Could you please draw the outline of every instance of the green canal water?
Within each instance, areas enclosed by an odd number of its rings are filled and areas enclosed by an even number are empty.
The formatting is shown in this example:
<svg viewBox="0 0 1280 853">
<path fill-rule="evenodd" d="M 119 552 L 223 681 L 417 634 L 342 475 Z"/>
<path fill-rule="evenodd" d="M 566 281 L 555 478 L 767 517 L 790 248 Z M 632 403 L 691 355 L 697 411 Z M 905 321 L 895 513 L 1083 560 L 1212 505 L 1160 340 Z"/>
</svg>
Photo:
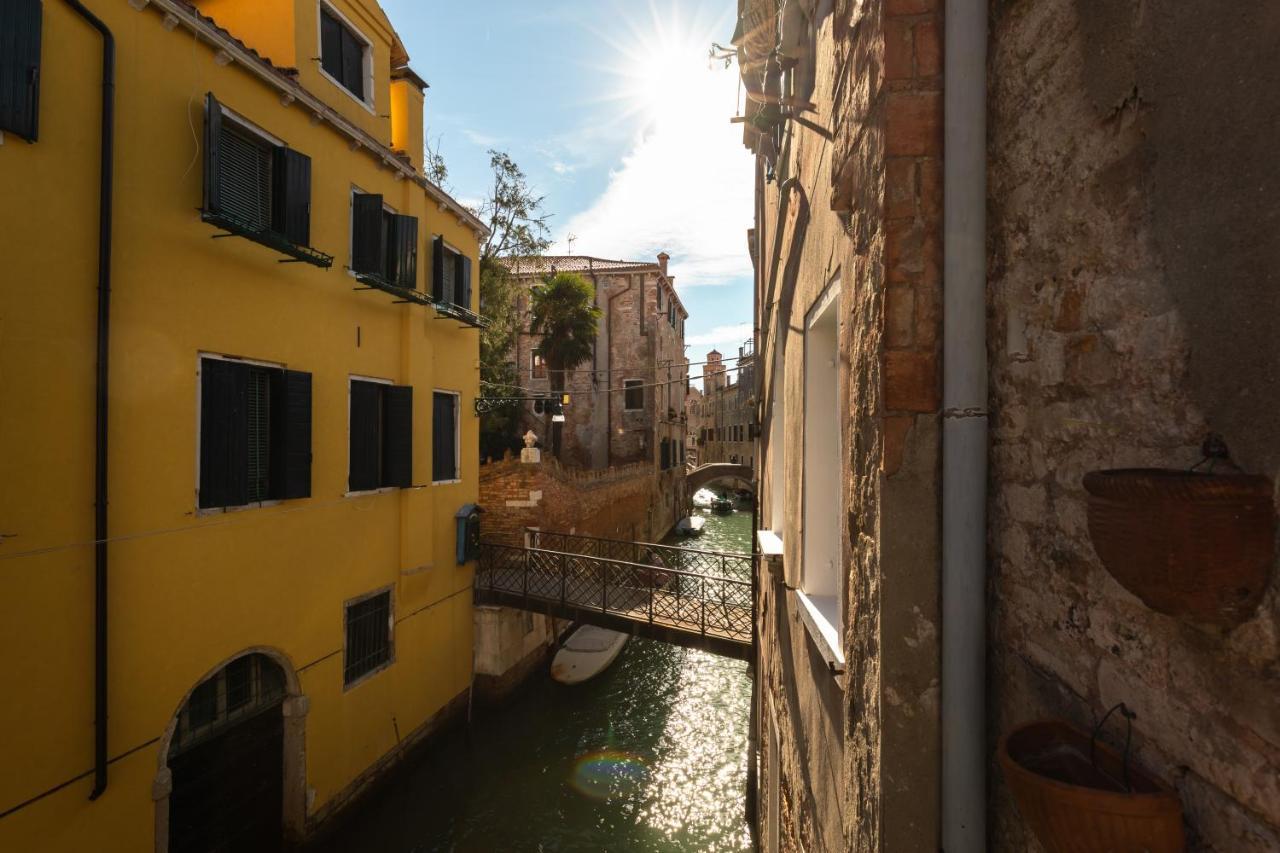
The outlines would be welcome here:
<svg viewBox="0 0 1280 853">
<path fill-rule="evenodd" d="M 501 708 L 476 717 L 469 735 L 458 727 L 382 787 L 321 846 L 322 851 L 359 851 L 363 853 L 425 853 L 429 851 L 606 851 L 616 853 L 748 851 L 750 839 L 744 816 L 748 727 L 751 687 L 744 662 L 646 640 L 632 639 L 614 664 L 602 675 L 578 687 L 561 686 L 542 673 Z M 702 538 L 687 544 L 705 549 L 745 552 L 750 548 L 750 511 L 708 517 Z"/>
</svg>

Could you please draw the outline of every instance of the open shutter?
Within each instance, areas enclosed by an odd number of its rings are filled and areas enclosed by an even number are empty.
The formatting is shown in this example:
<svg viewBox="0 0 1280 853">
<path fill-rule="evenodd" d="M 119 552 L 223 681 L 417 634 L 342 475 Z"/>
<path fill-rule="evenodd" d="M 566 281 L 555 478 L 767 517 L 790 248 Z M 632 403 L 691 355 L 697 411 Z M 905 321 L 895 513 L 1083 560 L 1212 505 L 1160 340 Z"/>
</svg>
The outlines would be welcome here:
<svg viewBox="0 0 1280 853">
<path fill-rule="evenodd" d="M 416 217 L 396 214 L 391 217 L 392 241 L 395 247 L 395 265 L 392 274 L 392 283 L 408 289 L 416 289 L 417 281 L 416 277 L 418 221 Z"/>
<path fill-rule="evenodd" d="M 432 242 L 432 296 L 438 302 L 444 302 L 446 291 L 444 277 L 444 256 L 445 248 L 442 236 L 436 236 Z"/>
<path fill-rule="evenodd" d="M 456 460 L 456 425 L 455 406 L 456 398 L 451 394 L 436 393 L 433 398 L 432 451 L 432 479 L 437 482 L 457 479 Z"/>
<path fill-rule="evenodd" d="M 304 246 L 309 245 L 309 224 L 311 204 L 311 159 L 306 155 L 285 147 L 278 147 L 273 150 L 273 171 L 274 195 L 272 208 L 273 220 L 272 227 L 274 231 L 284 235 L 293 243 Z"/>
<path fill-rule="evenodd" d="M 7 131 L 30 142 L 36 141 L 38 128 L 40 56 L 41 52 L 42 0 L 6 0 L 0 3 L 0 131 Z"/>
<path fill-rule="evenodd" d="M 455 265 L 458 272 L 458 286 L 455 291 L 455 303 L 465 309 L 471 310 L 471 299 L 472 265 L 470 257 L 460 254 Z"/>
<path fill-rule="evenodd" d="M 220 147 L 222 120 L 221 106 L 211 92 L 206 94 L 204 137 L 204 192 L 203 207 L 208 212 L 222 212 L 220 185 L 221 181 L 221 156 Z"/>
<path fill-rule="evenodd" d="M 340 25 L 334 17 L 322 8 L 320 15 L 321 21 L 321 68 L 336 80 L 342 80 L 342 30 Z"/>
<path fill-rule="evenodd" d="M 199 504 L 200 508 L 235 506 L 248 504 L 248 386 L 249 368 L 244 364 L 218 359 L 201 359 L 200 461 Z"/>
<path fill-rule="evenodd" d="M 309 497 L 311 493 L 311 467 L 312 377 L 309 372 L 287 371 L 273 371 L 272 400 L 271 497 L 275 499 L 292 499 Z"/>
<path fill-rule="evenodd" d="M 412 386 L 390 386 L 383 389 L 384 420 L 383 455 L 383 486 L 409 487 L 412 483 Z"/>
<path fill-rule="evenodd" d="M 350 417 L 349 490 L 354 492 L 376 489 L 381 485 L 380 433 L 382 384 L 363 381 L 350 381 Z"/>
<path fill-rule="evenodd" d="M 355 194 L 352 201 L 353 209 L 352 220 L 353 236 L 352 240 L 353 246 L 352 267 L 355 272 L 381 276 L 385 274 L 385 254 L 386 242 L 384 234 L 383 197 L 377 194 Z"/>
</svg>

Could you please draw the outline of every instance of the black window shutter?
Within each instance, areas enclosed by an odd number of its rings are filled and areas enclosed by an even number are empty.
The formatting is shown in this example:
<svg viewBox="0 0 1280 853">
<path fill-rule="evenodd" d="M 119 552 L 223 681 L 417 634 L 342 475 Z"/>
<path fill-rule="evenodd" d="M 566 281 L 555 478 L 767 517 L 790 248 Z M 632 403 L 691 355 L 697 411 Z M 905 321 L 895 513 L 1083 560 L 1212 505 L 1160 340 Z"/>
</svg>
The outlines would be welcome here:
<svg viewBox="0 0 1280 853">
<path fill-rule="evenodd" d="M 435 393 L 433 399 L 432 448 L 433 452 L 432 469 L 432 481 L 443 481 L 457 479 L 456 460 L 456 425 L 455 406 L 456 398 L 450 394 Z"/>
<path fill-rule="evenodd" d="M 388 386 L 383 389 L 384 421 L 383 456 L 383 486 L 408 487 L 412 485 L 412 386 Z"/>
<path fill-rule="evenodd" d="M 309 497 L 311 493 L 311 466 L 312 378 L 311 373 L 285 370 L 273 371 L 272 402 L 271 493 L 273 499 L 292 499 Z"/>
<path fill-rule="evenodd" d="M 391 271 L 393 284 L 409 289 L 416 289 L 417 240 L 418 222 L 416 217 L 401 215 L 393 215 L 392 220 L 393 241 L 395 246 L 395 267 Z"/>
<path fill-rule="evenodd" d="M 306 155 L 285 147 L 278 147 L 273 150 L 273 170 L 274 196 L 272 209 L 273 217 L 272 230 L 284 235 L 293 243 L 304 246 L 309 245 L 309 224 L 311 204 L 311 159 Z"/>
<path fill-rule="evenodd" d="M 0 131 L 7 131 L 30 142 L 36 141 L 38 128 L 42 13 L 42 0 L 4 0 L 0 5 Z"/>
<path fill-rule="evenodd" d="M 321 60 L 324 71 L 337 80 L 341 81 L 343 72 L 342 51 L 342 27 L 336 19 L 326 11 L 321 10 Z"/>
<path fill-rule="evenodd" d="M 376 489 L 381 485 L 381 456 L 380 443 L 382 406 L 381 401 L 383 385 L 377 383 L 354 380 L 350 382 L 350 413 L 349 490 L 354 492 Z"/>
<path fill-rule="evenodd" d="M 385 272 L 385 256 L 386 242 L 384 234 L 383 197 L 377 194 L 358 194 L 353 195 L 353 213 L 352 217 L 353 239 L 353 249 L 352 266 L 355 272 L 382 276 Z"/>
<path fill-rule="evenodd" d="M 248 501 L 248 367 L 244 364 L 218 359 L 204 358 L 201 362 L 200 474 L 199 493 L 199 506 L 203 508 L 245 505 Z"/>
<path fill-rule="evenodd" d="M 206 98 L 204 136 L 204 192 L 203 207 L 208 212 L 222 212 L 220 185 L 221 181 L 221 156 L 220 147 L 222 120 L 221 106 L 212 93 L 207 93 Z"/>
<path fill-rule="evenodd" d="M 342 49 L 342 72 L 339 78 L 346 87 L 361 100 L 365 99 L 364 82 L 364 46 L 346 27 L 341 27 Z"/>
<path fill-rule="evenodd" d="M 455 303 L 467 310 L 471 310 L 471 275 L 472 267 L 470 257 L 460 254 L 456 260 L 456 268 L 458 272 L 458 285 L 455 291 Z"/>
<path fill-rule="evenodd" d="M 444 277 L 444 256 L 445 248 L 442 236 L 436 236 L 432 242 L 432 296 L 438 302 L 444 302 L 446 291 Z"/>
</svg>

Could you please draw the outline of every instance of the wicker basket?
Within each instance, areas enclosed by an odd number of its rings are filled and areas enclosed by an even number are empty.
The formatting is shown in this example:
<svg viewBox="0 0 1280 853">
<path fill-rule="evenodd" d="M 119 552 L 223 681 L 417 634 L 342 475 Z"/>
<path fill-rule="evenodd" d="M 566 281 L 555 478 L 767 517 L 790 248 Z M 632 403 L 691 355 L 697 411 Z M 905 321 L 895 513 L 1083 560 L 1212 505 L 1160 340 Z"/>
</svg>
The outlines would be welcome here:
<svg viewBox="0 0 1280 853">
<path fill-rule="evenodd" d="M 1021 814 L 1048 853 L 1181 853 L 1185 847 L 1180 802 L 1176 792 L 1158 779 L 1125 762 L 1118 753 L 1099 742 L 1091 758 L 1089 735 L 1064 722 L 1049 719 L 1020 726 L 1001 739 L 998 754 L 1003 773 Z"/>
<path fill-rule="evenodd" d="M 1276 523 L 1271 482 L 1263 476 L 1210 474 L 1158 469 L 1121 469 L 1089 472 L 1083 479 L 1088 498 L 1088 528 L 1095 550 L 1112 577 L 1155 611 L 1192 622 L 1231 627 L 1251 616 L 1266 590 L 1273 561 Z"/>
</svg>

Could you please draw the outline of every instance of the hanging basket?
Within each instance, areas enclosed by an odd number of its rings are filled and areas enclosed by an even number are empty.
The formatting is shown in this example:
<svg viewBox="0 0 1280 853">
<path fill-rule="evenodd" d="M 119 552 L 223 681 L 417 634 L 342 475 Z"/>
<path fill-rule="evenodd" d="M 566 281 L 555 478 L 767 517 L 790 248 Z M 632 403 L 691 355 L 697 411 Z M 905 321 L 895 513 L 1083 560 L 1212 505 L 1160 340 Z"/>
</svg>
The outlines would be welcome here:
<svg viewBox="0 0 1280 853">
<path fill-rule="evenodd" d="M 1124 756 L 1071 725 L 1062 721 L 1050 720 L 1026 724 L 1005 735 L 1000 742 L 998 755 L 1004 776 L 1022 816 L 1048 853 L 1181 853 L 1185 847 L 1180 802 L 1174 789 L 1128 762 L 1127 748 Z"/>
<path fill-rule="evenodd" d="M 1088 528 L 1095 550 L 1109 573 L 1153 610 L 1188 621 L 1230 627 L 1250 617 L 1266 590 L 1273 560 L 1276 522 L 1271 482 L 1263 476 L 1155 469 L 1121 469 L 1089 472 L 1082 482 L 1088 494 Z"/>
</svg>

